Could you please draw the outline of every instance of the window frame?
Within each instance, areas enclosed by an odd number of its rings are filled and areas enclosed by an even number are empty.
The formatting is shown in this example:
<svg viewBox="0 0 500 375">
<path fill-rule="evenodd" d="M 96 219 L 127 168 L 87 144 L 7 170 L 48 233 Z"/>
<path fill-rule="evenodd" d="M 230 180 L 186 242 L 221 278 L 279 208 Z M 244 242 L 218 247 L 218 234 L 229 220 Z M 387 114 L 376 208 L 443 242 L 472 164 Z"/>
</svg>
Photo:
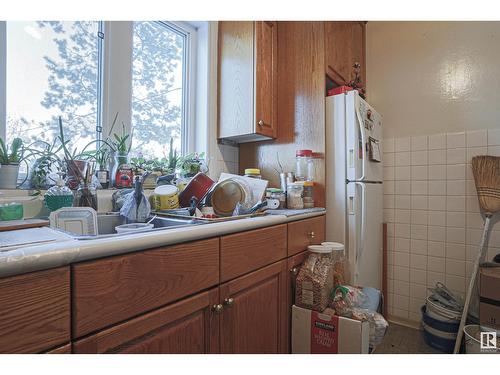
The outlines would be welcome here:
<svg viewBox="0 0 500 375">
<path fill-rule="evenodd" d="M 17 22 L 15 21 L 0 21 L 0 137 L 5 140 L 7 133 L 7 109 L 6 105 L 7 99 L 7 22 Z M 95 136 L 95 140 L 100 140 L 101 131 L 98 129 L 102 129 L 103 113 L 103 108 L 104 100 L 103 96 L 104 64 L 103 58 L 104 54 L 104 42 L 103 42 L 105 35 L 104 21 L 96 21 L 98 24 L 97 47 L 98 51 L 97 72 L 97 106 Z M 20 173 L 20 178 L 26 177 L 21 174 Z M 102 39 L 99 34 L 99 33 L 102 33 Z M 100 145 L 98 141 L 96 145 Z"/>
<path fill-rule="evenodd" d="M 103 36 L 98 41 L 98 113 L 96 117 L 96 132 L 95 139 L 99 140 L 104 138 L 103 134 L 108 134 L 113 117 L 118 112 L 127 132 L 132 133 L 132 61 L 133 39 L 133 21 L 99 21 L 99 31 Z M 183 53 L 183 88 L 181 134 L 181 155 L 195 152 L 196 102 L 197 37 L 197 28 L 188 22 L 160 21 L 153 21 L 178 33 L 185 37 L 185 47 Z M 0 21 L 0 136 L 5 139 L 7 114 L 6 103 L 6 46 L 7 38 L 6 31 L 7 21 Z M 113 74 L 112 69 L 117 60 L 123 65 L 120 70 L 130 72 L 130 77 L 124 85 L 123 74 Z M 124 28 L 128 32 L 123 32 Z"/>
</svg>

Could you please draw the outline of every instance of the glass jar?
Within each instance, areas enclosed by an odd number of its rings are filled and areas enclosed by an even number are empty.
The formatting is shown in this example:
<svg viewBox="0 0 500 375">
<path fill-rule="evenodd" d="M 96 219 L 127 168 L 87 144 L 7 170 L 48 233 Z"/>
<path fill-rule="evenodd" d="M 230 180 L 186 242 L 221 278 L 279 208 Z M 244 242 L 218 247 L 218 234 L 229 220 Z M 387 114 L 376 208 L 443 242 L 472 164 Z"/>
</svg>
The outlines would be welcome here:
<svg viewBox="0 0 500 375">
<path fill-rule="evenodd" d="M 314 206 L 314 200 L 313 191 L 314 183 L 311 181 L 304 181 L 303 184 L 303 198 L 304 208 L 313 208 Z"/>
<path fill-rule="evenodd" d="M 287 208 L 292 209 L 304 209 L 303 192 L 303 184 L 299 182 L 296 182 L 287 184 Z"/>
<path fill-rule="evenodd" d="M 298 181 L 314 181 L 314 162 L 312 150 L 296 150 L 296 168 L 295 179 Z"/>
<path fill-rule="evenodd" d="M 266 198 L 272 199 L 276 199 L 279 201 L 279 205 L 278 209 L 282 209 L 286 208 L 286 193 L 281 190 L 282 189 L 274 188 L 270 188 L 266 190 Z"/>
<path fill-rule="evenodd" d="M 77 192 L 76 190 L 74 203 L 75 207 L 90 207 L 97 211 L 97 192 L 95 186 L 91 184 L 85 184 L 83 183 L 79 185 Z"/>
<path fill-rule="evenodd" d="M 261 174 L 260 169 L 254 168 L 247 168 L 249 169 L 245 169 L 245 173 L 244 177 L 247 177 L 261 179 Z"/>
</svg>

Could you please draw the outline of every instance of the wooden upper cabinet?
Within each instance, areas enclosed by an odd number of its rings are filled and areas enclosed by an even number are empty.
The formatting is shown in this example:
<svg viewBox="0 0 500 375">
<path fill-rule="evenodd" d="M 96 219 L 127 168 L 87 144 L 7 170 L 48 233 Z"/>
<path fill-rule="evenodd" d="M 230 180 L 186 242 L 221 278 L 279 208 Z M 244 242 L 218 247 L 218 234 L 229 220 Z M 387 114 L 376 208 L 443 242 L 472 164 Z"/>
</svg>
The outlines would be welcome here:
<svg viewBox="0 0 500 375">
<path fill-rule="evenodd" d="M 62 267 L 49 270 L 36 272 L 0 279 L 0 353 L 35 353 L 44 352 L 70 342 L 70 276 L 69 267 Z"/>
<path fill-rule="evenodd" d="M 220 295 L 222 306 L 220 325 L 220 339 L 221 353 L 230 354 L 267 354 L 286 353 L 288 348 L 287 339 L 287 310 L 286 259 L 236 279 L 220 286 Z"/>
<path fill-rule="evenodd" d="M 255 22 L 255 49 L 256 53 L 255 72 L 255 98 L 256 102 L 255 113 L 255 118 L 257 126 L 256 133 L 273 138 L 277 138 L 277 26 L 276 22 L 263 21 Z"/>
<path fill-rule="evenodd" d="M 218 90 L 218 104 L 219 138 L 230 140 L 240 143 L 272 139 L 277 137 L 277 29 L 276 22 L 262 21 L 255 22 L 247 21 L 220 21 L 218 28 L 218 75 L 219 79 Z"/>
<path fill-rule="evenodd" d="M 214 307 L 219 303 L 218 288 L 215 288 L 133 319 L 80 340 L 74 343 L 74 353 L 98 353 L 145 354 L 190 354 L 219 353 L 219 315 L 214 312 Z"/>
<path fill-rule="evenodd" d="M 361 74 L 362 82 L 364 85 L 365 71 L 365 23 L 356 21 L 348 22 L 332 22 L 325 22 L 325 63 L 326 73 L 336 84 L 341 85 L 349 83 L 354 78 L 353 65 L 357 62 L 361 64 Z"/>
</svg>

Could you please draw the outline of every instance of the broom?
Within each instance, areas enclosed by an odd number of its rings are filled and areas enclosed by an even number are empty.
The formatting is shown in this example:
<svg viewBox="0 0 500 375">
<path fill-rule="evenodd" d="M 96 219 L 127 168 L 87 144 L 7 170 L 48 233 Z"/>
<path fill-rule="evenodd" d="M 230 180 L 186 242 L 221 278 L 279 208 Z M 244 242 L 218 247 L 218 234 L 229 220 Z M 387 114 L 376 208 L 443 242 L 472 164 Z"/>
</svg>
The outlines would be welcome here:
<svg viewBox="0 0 500 375">
<path fill-rule="evenodd" d="M 454 354 L 458 353 L 463 336 L 463 331 L 467 317 L 470 303 L 480 263 L 484 261 L 485 255 L 486 243 L 491 220 L 494 214 L 500 211 L 500 157 L 488 156 L 477 156 L 472 158 L 472 167 L 479 203 L 479 204 L 485 215 L 485 219 L 483 232 L 468 288 L 454 350 Z"/>
</svg>

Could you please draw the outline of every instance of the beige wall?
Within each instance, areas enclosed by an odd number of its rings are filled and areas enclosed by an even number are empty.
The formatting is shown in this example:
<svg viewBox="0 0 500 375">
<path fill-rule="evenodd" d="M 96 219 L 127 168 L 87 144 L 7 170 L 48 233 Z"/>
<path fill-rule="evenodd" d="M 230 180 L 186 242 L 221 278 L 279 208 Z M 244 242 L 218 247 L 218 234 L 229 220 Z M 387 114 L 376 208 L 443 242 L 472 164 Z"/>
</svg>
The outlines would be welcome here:
<svg viewBox="0 0 500 375">
<path fill-rule="evenodd" d="M 369 101 L 384 117 L 384 135 L 388 137 L 453 132 L 474 129 L 489 129 L 500 128 L 500 22 L 367 22 L 367 84 Z"/>
</svg>

